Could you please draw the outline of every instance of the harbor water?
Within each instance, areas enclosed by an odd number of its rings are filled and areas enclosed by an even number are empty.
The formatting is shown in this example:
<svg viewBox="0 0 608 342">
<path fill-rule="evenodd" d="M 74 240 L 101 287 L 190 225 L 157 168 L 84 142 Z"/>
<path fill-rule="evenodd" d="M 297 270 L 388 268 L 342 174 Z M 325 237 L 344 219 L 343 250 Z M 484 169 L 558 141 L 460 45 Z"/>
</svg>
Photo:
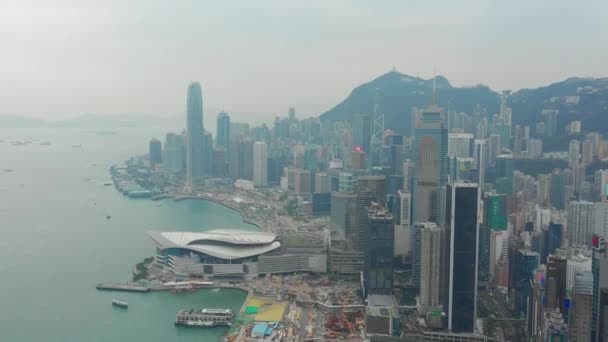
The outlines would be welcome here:
<svg viewBox="0 0 608 342">
<path fill-rule="evenodd" d="M 190 294 L 176 295 L 168 292 L 130 293 L 97 291 L 94 286 L 100 282 L 122 282 L 130 280 L 133 266 L 155 252 L 146 231 L 202 231 L 214 228 L 258 229 L 243 222 L 237 212 L 212 202 L 191 200 L 177 202 L 169 200 L 156 202 L 144 199 L 127 199 L 111 186 L 104 186 L 110 179 L 108 168 L 115 163 L 120 164 L 131 156 L 146 153 L 149 138 L 156 137 L 162 140 L 166 128 L 135 129 L 130 128 L 101 131 L 90 129 L 56 128 L 50 129 L 2 129 L 0 136 L 0 159 L 0 341 L 23 342 L 106 341 L 216 341 L 226 332 L 226 328 L 192 329 L 174 326 L 176 310 L 187 308 L 225 308 L 238 311 L 247 294 L 237 290 L 203 290 Z M 126 310 L 110 305 L 113 298 L 128 302 L 130 307 Z M 16 146 L 9 142 L 31 139 L 32 143 Z M 40 141 L 49 141 L 50 145 L 40 145 Z"/>
</svg>

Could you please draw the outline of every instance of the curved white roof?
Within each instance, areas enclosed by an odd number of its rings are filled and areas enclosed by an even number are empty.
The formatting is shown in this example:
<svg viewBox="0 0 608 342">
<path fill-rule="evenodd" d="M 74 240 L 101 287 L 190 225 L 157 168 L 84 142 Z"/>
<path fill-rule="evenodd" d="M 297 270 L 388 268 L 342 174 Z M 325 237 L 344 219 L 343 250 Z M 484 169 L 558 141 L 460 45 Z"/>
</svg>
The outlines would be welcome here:
<svg viewBox="0 0 608 342">
<path fill-rule="evenodd" d="M 159 249 L 178 248 L 194 251 L 223 259 L 237 259 L 249 257 L 265 253 L 271 251 L 280 247 L 280 242 L 275 241 L 276 235 L 272 233 L 240 230 L 232 229 L 219 229 L 205 232 L 150 232 L 148 234 Z"/>
</svg>

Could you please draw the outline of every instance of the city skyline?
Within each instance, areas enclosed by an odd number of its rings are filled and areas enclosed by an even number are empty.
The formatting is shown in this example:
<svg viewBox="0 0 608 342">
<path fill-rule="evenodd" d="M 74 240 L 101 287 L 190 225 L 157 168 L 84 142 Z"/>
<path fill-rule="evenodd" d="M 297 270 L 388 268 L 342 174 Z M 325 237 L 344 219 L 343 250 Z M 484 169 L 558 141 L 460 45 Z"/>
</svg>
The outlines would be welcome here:
<svg viewBox="0 0 608 342">
<path fill-rule="evenodd" d="M 0 34 L 5 44 L 5 58 L 0 71 L 6 81 L 0 88 L 4 95 L 2 114 L 54 119 L 73 117 L 85 113 L 116 115 L 127 113 L 146 113 L 157 116 L 178 117 L 185 111 L 178 88 L 193 79 L 199 79 L 210 100 L 204 111 L 215 114 L 225 107 L 237 122 L 251 117 L 252 122 L 267 121 L 293 104 L 304 117 L 318 115 L 344 98 L 353 87 L 395 67 L 404 73 L 428 79 L 436 73 L 446 76 L 457 86 L 485 84 L 496 90 L 528 88 L 560 81 L 571 76 L 607 76 L 605 63 L 608 52 L 597 45 L 608 25 L 601 17 L 608 5 L 597 0 L 582 7 L 564 2 L 541 1 L 526 5 L 527 14 L 519 10 L 523 3 L 509 5 L 475 1 L 457 4 L 446 4 L 413 2 L 406 5 L 394 2 L 372 7 L 370 2 L 349 3 L 293 2 L 289 4 L 270 2 L 258 7 L 244 3 L 222 4 L 174 4 L 167 26 L 157 25 L 157 19 L 168 12 L 160 4 L 148 4 L 141 14 L 139 2 L 91 4 L 63 2 L 50 5 L 37 1 L 0 4 Z M 222 25 L 228 17 L 241 23 L 232 27 Z M 581 60 L 579 52 L 593 49 L 594 53 Z M 39 101 L 23 101 L 35 93 Z M 562 25 L 560 18 L 567 16 L 570 25 Z M 532 41 L 527 33 L 532 30 L 536 33 Z M 567 68 L 562 68 L 565 59 L 570 61 Z"/>
</svg>

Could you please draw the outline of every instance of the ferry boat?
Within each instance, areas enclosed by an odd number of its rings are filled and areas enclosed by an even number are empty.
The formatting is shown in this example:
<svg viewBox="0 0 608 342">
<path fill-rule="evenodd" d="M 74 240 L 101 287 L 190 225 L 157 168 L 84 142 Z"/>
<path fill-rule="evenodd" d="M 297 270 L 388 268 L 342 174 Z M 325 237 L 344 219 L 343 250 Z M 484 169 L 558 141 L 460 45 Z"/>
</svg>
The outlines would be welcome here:
<svg viewBox="0 0 608 342">
<path fill-rule="evenodd" d="M 201 310 L 181 310 L 177 312 L 175 324 L 191 327 L 203 327 L 226 326 L 231 326 L 234 315 L 231 309 L 203 309 Z"/>
<path fill-rule="evenodd" d="M 126 302 L 115 299 L 112 299 L 112 305 L 115 306 L 123 308 L 128 308 L 128 303 Z"/>
</svg>

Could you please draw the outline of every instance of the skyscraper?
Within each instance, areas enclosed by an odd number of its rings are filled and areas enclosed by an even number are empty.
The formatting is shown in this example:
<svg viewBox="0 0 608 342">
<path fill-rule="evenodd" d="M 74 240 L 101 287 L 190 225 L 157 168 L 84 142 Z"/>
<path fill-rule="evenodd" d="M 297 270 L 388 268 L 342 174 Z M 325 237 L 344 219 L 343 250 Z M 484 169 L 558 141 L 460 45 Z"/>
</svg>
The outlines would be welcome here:
<svg viewBox="0 0 608 342">
<path fill-rule="evenodd" d="M 589 245 L 593 234 L 593 213 L 594 203 L 585 201 L 572 201 L 568 204 L 567 211 L 567 221 L 568 225 L 567 228 L 569 243 L 573 246 Z"/>
<path fill-rule="evenodd" d="M 226 160 L 230 160 L 230 116 L 224 112 L 220 112 L 217 117 L 216 147 L 223 148 L 226 152 Z"/>
<path fill-rule="evenodd" d="M 194 82 L 189 85 L 187 96 L 187 124 L 186 128 L 187 136 L 186 173 L 186 184 L 185 191 L 188 192 L 197 190 L 202 186 L 204 173 L 203 164 L 203 108 L 201 87 L 198 82 Z"/>
<path fill-rule="evenodd" d="M 254 185 L 259 187 L 263 187 L 267 185 L 268 181 L 267 173 L 268 155 L 267 150 L 267 146 L 265 142 L 255 142 L 253 146 L 253 179 Z"/>
<path fill-rule="evenodd" d="M 481 194 L 484 190 L 485 186 L 485 170 L 487 163 L 487 146 L 486 144 L 487 140 L 483 139 L 474 139 L 474 148 L 473 152 L 474 166 L 477 171 L 477 181 Z"/>
<path fill-rule="evenodd" d="M 358 217 L 358 223 L 357 230 L 352 237 L 352 244 L 355 250 L 360 251 L 364 251 L 366 242 L 363 235 L 363 229 L 368 219 L 368 214 L 367 209 L 372 202 L 377 202 L 379 205 L 384 206 L 385 196 L 385 176 L 362 176 L 357 179 L 356 194 L 357 194 L 356 209 Z"/>
<path fill-rule="evenodd" d="M 440 277 L 442 268 L 441 259 L 442 243 L 444 230 L 439 226 L 434 223 L 422 223 L 422 227 L 420 233 L 420 243 L 421 247 L 420 262 L 420 305 L 426 309 L 435 308 L 441 305 L 441 279 Z"/>
<path fill-rule="evenodd" d="M 591 331 L 593 290 L 593 274 L 587 271 L 575 274 L 574 297 L 573 295 L 574 305 L 570 317 L 570 336 L 572 341 L 592 341 Z"/>
<path fill-rule="evenodd" d="M 365 245 L 364 272 L 365 295 L 376 294 L 388 295 L 392 294 L 393 280 L 393 251 L 394 247 L 393 242 L 393 218 L 389 211 L 383 206 L 375 202 L 371 202 L 367 209 L 366 215 L 367 219 L 364 226 Z"/>
<path fill-rule="evenodd" d="M 442 212 L 445 195 L 444 193 L 448 175 L 447 169 L 448 139 L 447 125 L 443 109 L 436 105 L 433 100 L 433 105 L 417 115 L 415 133 L 415 151 L 414 174 L 413 204 L 414 222 L 424 222 L 431 221 L 441 224 L 444 218 Z"/>
<path fill-rule="evenodd" d="M 571 140 L 569 144 L 569 162 L 572 166 L 573 165 L 578 163 L 580 158 L 580 144 L 578 140 Z"/>
<path fill-rule="evenodd" d="M 447 253 L 445 260 L 449 262 L 447 269 L 447 281 L 443 283 L 447 288 L 444 304 L 447 313 L 448 331 L 474 333 L 477 314 L 478 250 L 479 225 L 478 220 L 478 186 L 474 183 L 454 183 L 447 186 L 446 206 L 448 211 L 446 219 L 449 234 L 448 245 L 445 249 Z"/>
<path fill-rule="evenodd" d="M 165 170 L 172 173 L 178 173 L 183 171 L 184 167 L 184 157 L 183 159 L 184 141 L 183 136 L 173 133 L 167 133 L 165 142 L 164 147 L 164 162 Z"/>
<path fill-rule="evenodd" d="M 593 212 L 594 220 L 594 226 L 593 224 L 594 233 L 605 238 L 608 238 L 608 202 L 598 202 L 594 203 L 594 208 Z"/>
<path fill-rule="evenodd" d="M 407 191 L 398 190 L 397 195 L 397 200 L 399 209 L 399 213 L 395 215 L 399 217 L 398 222 L 395 222 L 395 239 L 394 237 L 395 256 L 399 256 L 404 257 L 409 254 L 411 249 L 410 245 L 411 231 L 411 194 Z"/>
<path fill-rule="evenodd" d="M 606 322 L 608 314 L 608 256 L 606 253 L 606 243 L 604 238 L 600 236 L 594 235 L 591 242 L 593 254 L 592 264 L 593 284 L 593 290 L 591 322 L 591 335 L 592 341 L 605 341 L 608 337 L 608 325 Z"/>
<path fill-rule="evenodd" d="M 242 138 L 238 138 L 237 140 L 231 141 L 231 154 L 229 166 L 230 176 L 234 179 L 241 179 L 252 180 L 253 176 L 253 142 L 250 140 Z"/>
<path fill-rule="evenodd" d="M 370 165 L 375 166 L 381 165 L 381 153 L 383 144 L 384 128 L 384 113 L 382 113 L 379 107 L 379 100 L 380 93 L 379 89 L 376 89 L 374 104 L 373 115 L 371 126 L 370 149 Z"/>
<path fill-rule="evenodd" d="M 489 139 L 488 148 L 488 164 L 491 168 L 495 166 L 496 159 L 497 157 L 501 152 L 500 135 L 496 134 L 492 134 Z"/>
<path fill-rule="evenodd" d="M 457 157 L 471 157 L 471 142 L 473 139 L 473 134 L 465 133 L 449 133 L 448 136 L 449 141 L 448 148 L 448 156 Z"/>
<path fill-rule="evenodd" d="M 161 142 L 157 139 L 156 140 L 155 138 L 150 140 L 149 145 L 149 159 L 151 168 L 155 168 L 154 167 L 162 162 L 162 146 Z"/>
<path fill-rule="evenodd" d="M 567 281 L 567 259 L 563 257 L 554 255 L 548 257 L 547 264 L 546 279 L 545 283 L 546 291 L 546 298 L 545 307 L 551 309 L 559 308 L 561 312 L 565 312 L 565 305 Z"/>
<path fill-rule="evenodd" d="M 582 144 L 582 163 L 587 164 L 591 162 L 594 156 L 593 149 L 594 148 L 593 143 L 591 140 L 585 140 Z"/>
<path fill-rule="evenodd" d="M 497 193 L 501 194 L 512 195 L 513 193 L 514 160 L 512 155 L 508 154 L 504 155 L 501 155 L 496 158 L 496 189 Z"/>
</svg>

